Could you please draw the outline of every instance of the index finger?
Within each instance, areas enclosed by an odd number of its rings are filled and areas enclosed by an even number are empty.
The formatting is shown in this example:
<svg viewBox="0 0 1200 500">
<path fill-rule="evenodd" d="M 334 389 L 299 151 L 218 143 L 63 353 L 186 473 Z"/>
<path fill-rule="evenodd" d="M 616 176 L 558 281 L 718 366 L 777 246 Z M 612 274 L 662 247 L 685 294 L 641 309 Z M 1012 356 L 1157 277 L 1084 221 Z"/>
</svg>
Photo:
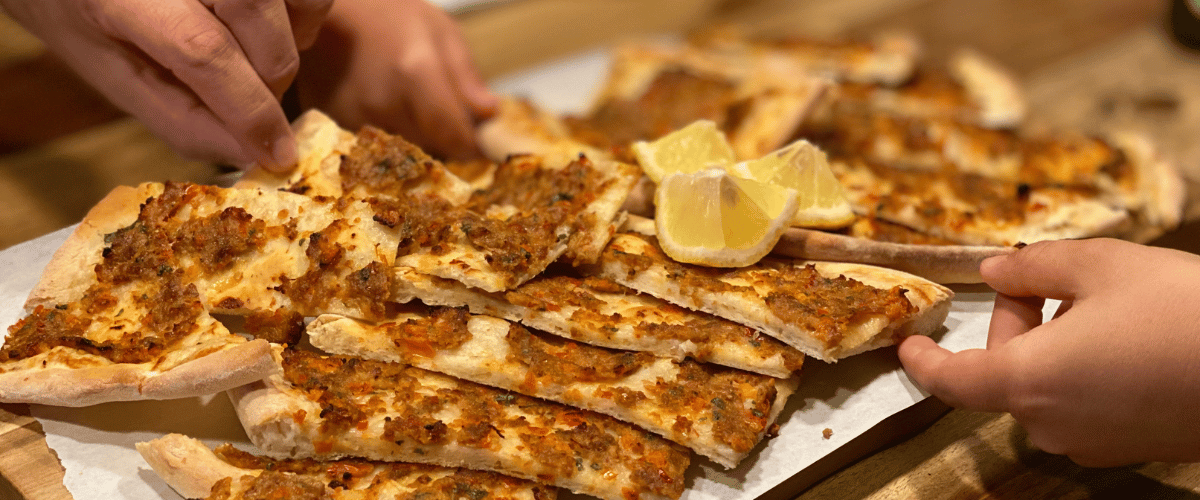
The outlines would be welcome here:
<svg viewBox="0 0 1200 500">
<path fill-rule="evenodd" d="M 228 29 L 200 4 L 189 0 L 134 0 L 126 2 L 107 2 L 102 4 L 104 11 L 100 18 L 112 35 L 124 39 L 140 48 L 152 59 L 167 69 L 196 94 L 239 142 L 248 155 L 274 171 L 296 164 L 296 143 L 282 109 L 273 94 L 252 66 Z"/>
<path fill-rule="evenodd" d="M 899 357 L 905 370 L 915 383 L 951 406 L 973 410 L 999 412 L 1008 410 L 1008 371 L 1001 355 L 994 351 L 974 349 L 954 353 L 937 345 L 932 339 L 924 336 L 911 336 L 900 345 Z"/>
</svg>

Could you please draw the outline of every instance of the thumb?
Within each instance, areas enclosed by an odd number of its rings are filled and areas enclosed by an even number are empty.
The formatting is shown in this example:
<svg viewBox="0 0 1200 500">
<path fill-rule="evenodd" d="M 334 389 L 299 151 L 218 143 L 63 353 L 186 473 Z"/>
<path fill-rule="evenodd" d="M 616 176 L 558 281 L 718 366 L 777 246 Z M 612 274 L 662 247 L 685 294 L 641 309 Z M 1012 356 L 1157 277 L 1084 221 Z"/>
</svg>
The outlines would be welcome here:
<svg viewBox="0 0 1200 500">
<path fill-rule="evenodd" d="M 954 353 L 939 346 L 927 336 L 911 336 L 903 341 L 899 349 L 899 357 L 905 370 L 916 384 L 951 406 L 973 410 L 998 412 L 1008 410 L 1008 387 L 1007 364 L 1002 361 L 1002 355 L 995 351 L 975 349 Z"/>
<path fill-rule="evenodd" d="M 980 264 L 980 273 L 985 283 L 1002 294 L 1012 297 L 1035 297 L 1068 300 L 1074 299 L 1084 279 L 1096 267 L 1096 262 L 1084 257 L 1091 252 L 1088 241 L 1060 240 L 1034 243 L 1012 253 L 988 258 Z"/>
</svg>

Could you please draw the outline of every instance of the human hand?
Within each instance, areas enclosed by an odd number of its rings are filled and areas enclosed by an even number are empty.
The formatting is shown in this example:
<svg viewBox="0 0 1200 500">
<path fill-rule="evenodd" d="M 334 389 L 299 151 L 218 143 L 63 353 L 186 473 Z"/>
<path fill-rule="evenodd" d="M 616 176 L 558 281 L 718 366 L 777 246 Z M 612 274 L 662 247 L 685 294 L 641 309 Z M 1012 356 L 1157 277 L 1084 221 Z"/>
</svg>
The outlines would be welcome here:
<svg viewBox="0 0 1200 500">
<path fill-rule="evenodd" d="M 5 10 L 115 104 L 143 121 L 148 127 L 185 156 L 241 164 L 257 161 L 274 170 L 289 169 L 296 161 L 296 143 L 278 100 L 294 78 L 299 64 L 298 49 L 311 45 L 333 0 L 0 0 Z"/>
<path fill-rule="evenodd" d="M 1048 452 L 1065 455 L 1084 466 L 1112 466 L 1145 461 L 1195 461 L 1200 457 L 1200 255 L 1107 239 L 1035 243 L 1010 255 L 988 258 L 979 269 L 985 281 L 998 291 L 986 348 L 950 353 L 926 337 L 910 337 L 903 342 L 898 355 L 913 381 L 952 406 L 983 411 L 1007 411 L 1025 427 L 1033 444 Z M 1042 324 L 1044 297 L 1063 300 L 1053 319 Z"/>
<path fill-rule="evenodd" d="M 496 99 L 487 89 L 472 62 L 460 29 L 453 19 L 440 9 L 421 0 L 391 0 L 384 2 L 365 0 L 337 0 L 316 44 L 302 56 L 305 60 L 296 84 L 302 107 L 315 107 L 329 114 L 344 127 L 354 129 L 370 124 L 398 134 L 442 158 L 465 159 L 479 155 L 474 135 L 474 123 L 494 113 Z"/>
</svg>

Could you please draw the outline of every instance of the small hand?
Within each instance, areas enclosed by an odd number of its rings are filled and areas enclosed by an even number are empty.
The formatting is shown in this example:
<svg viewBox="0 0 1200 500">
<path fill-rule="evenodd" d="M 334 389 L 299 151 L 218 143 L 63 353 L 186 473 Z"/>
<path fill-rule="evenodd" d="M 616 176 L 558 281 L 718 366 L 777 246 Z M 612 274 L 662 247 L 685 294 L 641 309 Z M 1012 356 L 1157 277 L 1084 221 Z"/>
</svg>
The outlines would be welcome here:
<svg viewBox="0 0 1200 500">
<path fill-rule="evenodd" d="M 985 411 L 1007 411 L 1026 428 L 1033 443 L 1046 451 L 1067 456 L 1084 466 L 1112 466 L 1150 460 L 1191 461 L 1200 457 L 1200 255 L 1112 240 L 1038 242 L 1008 256 L 993 257 L 983 262 L 980 270 L 986 282 L 998 291 L 986 348 L 951 353 L 924 336 L 907 338 L 900 347 L 900 358 L 913 380 L 952 406 Z M 1046 297 L 1063 301 L 1053 319 L 1043 324 L 1041 311 Z"/>
<path fill-rule="evenodd" d="M 119 106 L 144 122 L 148 127 L 182 153 L 195 158 L 242 164 L 255 160 L 275 170 L 288 169 L 296 160 L 295 141 L 278 100 L 295 76 L 299 62 L 298 50 L 311 44 L 333 0 L 0 0 L 7 11 L 91 84 Z"/>
<path fill-rule="evenodd" d="M 494 113 L 496 98 L 489 92 L 473 64 L 460 28 L 446 13 L 422 0 L 395 0 L 384 2 L 365 0 L 338 0 L 315 46 L 303 55 L 304 64 L 297 82 L 301 104 L 305 107 L 315 107 L 328 113 L 344 127 L 354 129 L 366 125 L 374 125 L 398 134 L 442 158 L 463 159 L 479 155 L 474 136 L 474 123 Z"/>
</svg>

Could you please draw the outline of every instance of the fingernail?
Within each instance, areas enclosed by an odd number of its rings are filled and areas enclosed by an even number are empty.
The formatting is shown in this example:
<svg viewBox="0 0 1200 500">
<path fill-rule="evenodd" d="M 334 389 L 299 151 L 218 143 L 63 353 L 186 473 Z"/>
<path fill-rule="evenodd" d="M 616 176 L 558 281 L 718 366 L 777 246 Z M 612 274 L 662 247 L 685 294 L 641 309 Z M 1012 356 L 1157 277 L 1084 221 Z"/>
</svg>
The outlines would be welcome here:
<svg viewBox="0 0 1200 500">
<path fill-rule="evenodd" d="M 274 165 L 263 165 L 269 170 L 276 172 L 285 172 L 294 168 L 298 161 L 298 156 L 297 145 L 294 138 L 289 135 L 281 138 L 276 141 L 271 149 L 271 159 Z"/>
<path fill-rule="evenodd" d="M 980 274 L 987 275 L 991 269 L 1001 264 L 1001 261 L 1008 257 L 1005 255 L 998 255 L 996 256 L 989 257 L 980 262 L 979 268 Z"/>
</svg>

